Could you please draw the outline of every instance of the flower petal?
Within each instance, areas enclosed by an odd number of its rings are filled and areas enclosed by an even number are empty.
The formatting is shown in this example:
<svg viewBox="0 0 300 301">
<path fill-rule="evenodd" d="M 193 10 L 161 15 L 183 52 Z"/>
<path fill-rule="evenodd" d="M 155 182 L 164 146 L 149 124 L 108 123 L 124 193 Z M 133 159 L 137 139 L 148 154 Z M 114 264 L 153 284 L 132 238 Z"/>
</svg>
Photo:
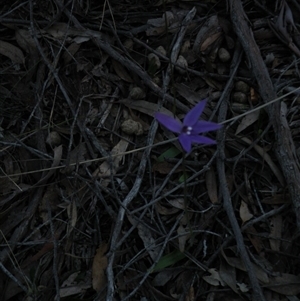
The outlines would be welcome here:
<svg viewBox="0 0 300 301">
<path fill-rule="evenodd" d="M 181 134 L 180 136 L 179 134 L 179 141 L 185 151 L 188 153 L 191 151 L 191 144 L 192 142 L 190 136 L 185 134 Z"/>
<path fill-rule="evenodd" d="M 194 125 L 198 120 L 203 111 L 205 106 L 207 102 L 207 100 L 204 100 L 199 103 L 192 109 L 187 113 L 185 117 L 183 122 L 184 126 L 194 126 Z"/>
<path fill-rule="evenodd" d="M 210 145 L 212 144 L 216 144 L 216 141 L 207 137 L 203 136 L 190 135 L 190 140 L 194 143 Z"/>
<path fill-rule="evenodd" d="M 176 133 L 180 133 L 182 129 L 182 123 L 173 118 L 165 114 L 161 113 L 155 113 L 155 117 L 157 121 L 163 125 L 165 127 L 171 131 Z"/>
<path fill-rule="evenodd" d="M 214 131 L 219 129 L 223 127 L 221 126 L 223 125 L 212 122 L 202 121 L 198 121 L 193 127 L 192 133 L 193 135 L 201 133 L 205 133 L 209 131 Z"/>
</svg>

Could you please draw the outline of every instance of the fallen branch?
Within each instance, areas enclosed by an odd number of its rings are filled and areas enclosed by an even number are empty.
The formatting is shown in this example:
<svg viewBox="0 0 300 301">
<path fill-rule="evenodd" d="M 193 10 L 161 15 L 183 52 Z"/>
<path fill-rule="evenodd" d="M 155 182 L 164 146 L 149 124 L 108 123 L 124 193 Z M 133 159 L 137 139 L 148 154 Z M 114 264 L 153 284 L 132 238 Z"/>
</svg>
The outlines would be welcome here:
<svg viewBox="0 0 300 301">
<path fill-rule="evenodd" d="M 273 127 L 275 136 L 275 152 L 279 163 L 282 169 L 293 204 L 297 223 L 298 230 L 300 230 L 300 185 L 299 181 L 300 177 L 300 168 L 297 157 L 294 144 L 286 117 L 286 107 L 284 103 L 277 102 L 267 107 L 267 111 Z M 249 26 L 242 4 L 241 0 L 230 0 L 230 10 L 232 22 L 236 33 L 252 67 L 252 71 L 258 84 L 261 97 L 265 103 L 269 102 L 277 97 L 267 69 L 261 55 L 258 47 L 254 39 L 253 34 Z"/>
</svg>

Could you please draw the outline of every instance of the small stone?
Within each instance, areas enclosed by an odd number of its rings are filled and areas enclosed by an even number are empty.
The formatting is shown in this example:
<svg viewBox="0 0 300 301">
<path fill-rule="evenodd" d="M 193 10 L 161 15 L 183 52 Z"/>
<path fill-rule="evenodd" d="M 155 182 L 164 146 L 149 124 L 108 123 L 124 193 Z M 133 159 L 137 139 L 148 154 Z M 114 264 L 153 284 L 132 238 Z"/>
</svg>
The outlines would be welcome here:
<svg viewBox="0 0 300 301">
<path fill-rule="evenodd" d="M 130 53 L 133 49 L 133 40 L 131 39 L 126 39 L 124 43 L 124 46 Z"/>
<path fill-rule="evenodd" d="M 185 54 L 188 53 L 188 52 L 190 48 L 190 41 L 188 40 L 186 40 L 183 44 L 180 51 L 181 54 Z"/>
<path fill-rule="evenodd" d="M 230 53 L 224 48 L 220 48 L 218 52 L 218 55 L 220 60 L 225 63 L 226 62 L 230 61 L 231 57 Z"/>
<path fill-rule="evenodd" d="M 248 103 L 248 98 L 246 94 L 241 92 L 237 92 L 233 93 L 232 97 L 233 101 L 241 104 L 245 104 Z"/>
<path fill-rule="evenodd" d="M 183 68 L 180 68 L 176 66 L 176 69 L 179 73 L 184 74 L 186 71 L 187 66 L 188 68 L 188 64 L 185 58 L 181 55 L 179 55 L 178 60 L 177 58 L 176 64 L 181 67 Z"/>
<path fill-rule="evenodd" d="M 131 119 L 126 119 L 121 125 L 121 130 L 125 133 L 130 135 L 134 134 L 138 136 L 143 134 L 143 130 L 142 125 L 138 122 L 135 121 Z"/>
<path fill-rule="evenodd" d="M 57 146 L 61 144 L 61 137 L 58 132 L 54 131 L 52 132 L 50 132 L 46 140 L 47 145 L 48 144 L 52 147 L 53 147 Z"/>
<path fill-rule="evenodd" d="M 143 90 L 139 87 L 134 87 L 130 90 L 129 94 L 129 98 L 137 100 L 140 99 L 144 99 L 146 95 L 144 91 L 145 90 Z"/>
<path fill-rule="evenodd" d="M 242 92 L 246 94 L 249 93 L 250 89 L 249 85 L 242 81 L 237 81 L 235 84 L 235 90 L 238 92 Z"/>
<path fill-rule="evenodd" d="M 166 52 L 167 53 L 164 47 L 162 46 L 160 46 L 156 48 L 156 51 L 160 53 L 162 55 L 166 56 Z"/>
<path fill-rule="evenodd" d="M 152 53 L 151 52 L 148 56 L 149 68 L 150 69 L 155 72 L 161 67 L 161 63 L 159 58 L 156 54 Z"/>
</svg>

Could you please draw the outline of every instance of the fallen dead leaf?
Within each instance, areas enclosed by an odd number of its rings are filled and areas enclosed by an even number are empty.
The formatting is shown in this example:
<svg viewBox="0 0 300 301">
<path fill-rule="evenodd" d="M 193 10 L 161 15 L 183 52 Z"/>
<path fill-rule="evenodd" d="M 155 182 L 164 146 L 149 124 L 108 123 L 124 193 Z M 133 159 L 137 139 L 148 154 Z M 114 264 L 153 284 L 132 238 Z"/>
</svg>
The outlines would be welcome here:
<svg viewBox="0 0 300 301">
<path fill-rule="evenodd" d="M 258 120 L 260 112 L 260 110 L 255 110 L 257 111 L 253 111 L 248 114 L 243 118 L 236 131 L 235 134 L 236 135 L 238 134 L 251 125 L 256 121 Z"/>
<path fill-rule="evenodd" d="M 284 188 L 285 185 L 285 181 L 283 176 L 280 170 L 275 164 L 268 153 L 261 147 L 256 144 L 253 147 L 258 153 L 268 164 L 275 175 L 280 183 Z M 240 138 L 245 142 L 250 145 L 252 144 L 252 141 L 249 139 L 245 137 Z"/>
<path fill-rule="evenodd" d="M 225 284 L 222 279 L 221 280 L 220 273 L 214 268 L 208 270 L 208 272 L 212 275 L 206 276 L 201 277 L 208 283 L 214 286 L 218 286 L 220 285 L 225 286 Z"/>
<path fill-rule="evenodd" d="M 253 215 L 250 212 L 248 206 L 248 204 L 242 200 L 241 202 L 240 211 L 240 217 L 243 223 L 243 224 L 251 219 L 252 219 Z"/>
<path fill-rule="evenodd" d="M 275 251 L 279 252 L 280 250 L 281 240 L 280 240 L 282 236 L 282 215 L 279 214 L 270 218 L 270 223 L 271 229 L 269 237 L 270 246 L 273 251 Z"/>
<path fill-rule="evenodd" d="M 77 283 L 76 279 L 80 273 L 81 272 L 76 272 L 72 274 L 62 283 L 60 290 L 60 296 L 61 298 L 70 296 L 84 292 L 87 289 L 91 287 L 91 284 L 82 282 Z"/>
<path fill-rule="evenodd" d="M 218 196 L 217 180 L 216 177 L 213 167 L 211 167 L 206 173 L 206 186 L 209 198 L 212 204 L 216 204 L 219 203 Z"/>
<path fill-rule="evenodd" d="M 156 261 L 158 258 L 158 256 L 161 248 L 156 245 L 156 241 L 153 237 L 148 227 L 141 223 L 140 223 L 134 219 L 129 215 L 127 215 L 127 217 L 131 224 L 137 228 L 139 236 L 143 242 L 145 248 L 153 261 Z"/>
<path fill-rule="evenodd" d="M 107 252 L 108 248 L 108 244 L 106 243 L 102 243 L 99 247 L 96 252 L 96 254 L 93 260 L 92 269 L 92 288 L 98 292 L 102 291 L 105 287 L 107 281 L 105 273 L 105 269 L 107 268 L 107 256 L 104 254 Z"/>
<path fill-rule="evenodd" d="M 7 42 L 0 40 L 0 54 L 1 54 L 9 58 L 10 58 L 13 63 L 22 64 L 26 63 L 25 62 L 25 58 L 22 51 L 17 47 Z"/>
</svg>

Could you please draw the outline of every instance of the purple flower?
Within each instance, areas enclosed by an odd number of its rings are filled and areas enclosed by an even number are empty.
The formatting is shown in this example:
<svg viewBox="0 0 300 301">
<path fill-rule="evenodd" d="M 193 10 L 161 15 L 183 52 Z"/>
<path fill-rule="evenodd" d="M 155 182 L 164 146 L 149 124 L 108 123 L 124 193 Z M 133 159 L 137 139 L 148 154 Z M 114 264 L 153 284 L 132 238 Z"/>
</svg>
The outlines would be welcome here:
<svg viewBox="0 0 300 301">
<path fill-rule="evenodd" d="M 196 143 L 210 145 L 217 142 L 207 137 L 201 136 L 198 134 L 221 129 L 222 125 L 216 123 L 198 120 L 203 111 L 206 104 L 208 100 L 203 100 L 187 113 L 183 120 L 183 124 L 179 121 L 169 116 L 162 113 L 156 113 L 155 118 L 165 127 L 169 130 L 175 133 L 178 133 L 179 135 L 178 139 L 183 148 L 186 152 L 190 152 L 191 150 L 192 143 Z"/>
</svg>

